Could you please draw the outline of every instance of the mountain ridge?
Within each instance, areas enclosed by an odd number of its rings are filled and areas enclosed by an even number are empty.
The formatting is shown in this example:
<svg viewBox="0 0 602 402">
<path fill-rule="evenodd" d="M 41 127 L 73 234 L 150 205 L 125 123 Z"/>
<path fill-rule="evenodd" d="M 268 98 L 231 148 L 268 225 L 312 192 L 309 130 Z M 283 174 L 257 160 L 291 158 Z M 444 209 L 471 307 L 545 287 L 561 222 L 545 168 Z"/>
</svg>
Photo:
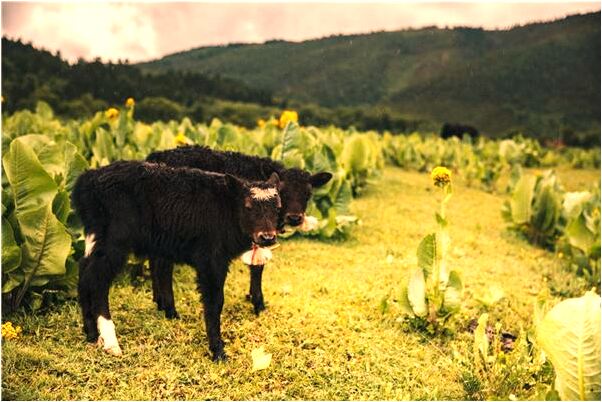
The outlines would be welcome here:
<svg viewBox="0 0 602 402">
<path fill-rule="evenodd" d="M 410 118 L 460 122 L 474 125 L 496 136 L 511 131 L 523 131 L 536 136 L 554 130 L 592 130 L 600 124 L 600 12 L 574 15 L 550 22 L 529 24 L 502 30 L 486 30 L 479 28 L 425 28 L 364 34 L 340 35 L 298 42 L 274 40 L 259 44 L 237 44 L 196 48 L 137 65 L 145 72 L 190 71 L 219 74 L 239 80 L 252 87 L 265 89 L 294 104 L 314 103 L 324 107 L 359 106 L 383 106 Z"/>
</svg>

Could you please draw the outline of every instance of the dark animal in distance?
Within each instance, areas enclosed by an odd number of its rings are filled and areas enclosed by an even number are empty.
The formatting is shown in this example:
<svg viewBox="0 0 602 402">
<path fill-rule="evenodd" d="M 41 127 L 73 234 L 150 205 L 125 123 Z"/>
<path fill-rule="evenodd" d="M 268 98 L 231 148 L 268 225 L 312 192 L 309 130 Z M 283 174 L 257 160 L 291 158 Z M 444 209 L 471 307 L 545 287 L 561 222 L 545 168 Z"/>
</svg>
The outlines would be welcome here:
<svg viewBox="0 0 602 402">
<path fill-rule="evenodd" d="M 86 251 L 80 262 L 78 291 L 87 341 L 101 341 L 108 353 L 121 354 L 109 309 L 108 296 L 111 282 L 123 266 L 130 252 L 142 257 L 159 258 L 190 265 L 196 269 L 198 286 L 204 306 L 204 316 L 209 345 L 214 360 L 225 359 L 220 327 L 220 317 L 224 299 L 223 288 L 230 262 L 254 244 L 267 247 L 276 241 L 280 201 L 277 190 L 279 179 L 276 173 L 266 181 L 247 183 L 231 175 L 217 174 L 190 168 L 178 168 L 140 161 L 119 161 L 98 169 L 85 171 L 77 180 L 72 195 L 73 205 L 83 224 L 86 237 Z"/>
<path fill-rule="evenodd" d="M 146 158 L 148 162 L 163 163 L 172 166 L 187 166 L 215 172 L 231 174 L 246 180 L 267 180 L 273 173 L 277 173 L 280 179 L 279 189 L 282 205 L 280 212 L 279 229 L 286 224 L 293 226 L 302 225 L 305 215 L 305 211 L 313 189 L 323 186 L 332 178 L 332 174 L 327 172 L 320 172 L 313 175 L 306 171 L 294 168 L 288 169 L 281 163 L 268 158 L 253 156 L 235 152 L 213 150 L 207 147 L 196 146 L 184 146 L 169 150 L 153 152 Z M 159 310 L 164 310 L 167 318 L 174 318 L 178 316 L 175 306 L 172 283 L 173 262 L 164 259 L 152 258 L 150 264 L 153 286 L 153 297 L 158 306 Z M 265 304 L 262 289 L 262 277 L 264 266 L 257 265 L 250 268 L 250 285 L 249 298 L 253 304 L 255 313 L 258 314 L 265 309 Z M 154 274 L 161 271 L 161 276 Z"/>
<path fill-rule="evenodd" d="M 446 123 L 442 127 L 440 136 L 445 139 L 451 138 L 453 136 L 460 138 L 465 134 L 469 135 L 472 140 L 477 139 L 479 135 L 479 131 L 474 127 L 467 125 Z"/>
</svg>

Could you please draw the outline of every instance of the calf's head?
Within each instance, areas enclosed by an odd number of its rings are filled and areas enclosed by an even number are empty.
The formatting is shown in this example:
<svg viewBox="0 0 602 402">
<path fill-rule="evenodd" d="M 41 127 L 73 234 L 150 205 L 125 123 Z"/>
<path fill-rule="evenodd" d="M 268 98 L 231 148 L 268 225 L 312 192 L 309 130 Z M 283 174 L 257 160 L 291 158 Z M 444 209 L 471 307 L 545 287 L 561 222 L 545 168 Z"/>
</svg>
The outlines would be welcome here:
<svg viewBox="0 0 602 402">
<path fill-rule="evenodd" d="M 226 180 L 229 187 L 235 191 L 238 207 L 239 224 L 243 232 L 249 236 L 256 245 L 263 247 L 269 246 L 276 243 L 278 219 L 281 206 L 281 201 L 278 189 L 280 181 L 277 173 L 273 173 L 271 177 L 265 182 L 253 182 L 247 183 L 242 181 L 234 176 L 226 174 Z"/>
<path fill-rule="evenodd" d="M 288 169 L 282 175 L 279 185 L 279 191 L 282 202 L 282 207 L 280 213 L 279 228 L 281 228 L 286 224 L 293 226 L 297 226 L 302 224 L 304 219 L 308 201 L 311 197 L 314 188 L 318 188 L 324 185 L 332 178 L 332 174 L 327 172 L 321 172 L 312 175 L 306 171 L 299 169 Z"/>
</svg>

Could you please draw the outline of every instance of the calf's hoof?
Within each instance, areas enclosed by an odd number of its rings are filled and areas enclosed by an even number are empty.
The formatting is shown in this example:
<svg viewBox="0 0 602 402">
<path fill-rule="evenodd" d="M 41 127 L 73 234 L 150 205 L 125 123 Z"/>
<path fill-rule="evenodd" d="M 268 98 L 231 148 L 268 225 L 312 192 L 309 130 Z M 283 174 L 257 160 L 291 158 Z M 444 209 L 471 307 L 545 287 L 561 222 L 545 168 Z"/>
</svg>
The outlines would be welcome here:
<svg viewBox="0 0 602 402">
<path fill-rule="evenodd" d="M 170 308 L 172 309 L 165 309 L 165 317 L 168 319 L 179 319 L 180 317 L 178 313 L 175 308 Z"/>
<path fill-rule="evenodd" d="M 257 303 L 253 303 L 254 309 L 254 313 L 257 315 L 261 314 L 260 313 L 266 309 L 265 305 L 263 301 Z"/>
<path fill-rule="evenodd" d="M 218 352 L 213 353 L 212 359 L 214 363 L 227 362 L 228 360 L 228 358 L 225 352 L 223 350 Z"/>
<path fill-rule="evenodd" d="M 99 336 L 98 334 L 86 334 L 86 342 L 91 343 L 97 343 Z"/>
<path fill-rule="evenodd" d="M 109 354 L 115 356 L 120 356 L 122 355 L 122 351 L 119 345 L 115 343 L 111 344 L 105 344 L 103 337 L 99 337 L 97 343 L 98 346 L 103 348 L 104 351 Z"/>
</svg>

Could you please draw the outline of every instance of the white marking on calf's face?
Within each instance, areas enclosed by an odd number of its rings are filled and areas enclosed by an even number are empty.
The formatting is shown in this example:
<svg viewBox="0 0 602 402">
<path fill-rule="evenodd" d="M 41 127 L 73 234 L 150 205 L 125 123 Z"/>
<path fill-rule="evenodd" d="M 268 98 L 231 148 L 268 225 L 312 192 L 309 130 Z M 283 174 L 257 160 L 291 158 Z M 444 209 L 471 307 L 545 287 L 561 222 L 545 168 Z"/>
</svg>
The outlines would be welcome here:
<svg viewBox="0 0 602 402">
<path fill-rule="evenodd" d="M 112 320 L 109 320 L 100 315 L 97 320 L 97 327 L 99 332 L 98 345 L 103 347 L 104 351 L 115 356 L 119 356 L 123 354 L 117 340 L 115 330 L 115 326 Z"/>
<path fill-rule="evenodd" d="M 256 187 L 252 187 L 250 190 L 251 193 L 251 197 L 256 200 L 263 201 L 269 200 L 277 196 L 278 194 L 276 188 L 270 188 L 264 189 Z"/>
<path fill-rule="evenodd" d="M 85 251 L 84 256 L 88 258 L 91 254 L 95 245 L 95 236 L 92 232 L 92 234 L 88 234 L 85 238 Z"/>
</svg>

